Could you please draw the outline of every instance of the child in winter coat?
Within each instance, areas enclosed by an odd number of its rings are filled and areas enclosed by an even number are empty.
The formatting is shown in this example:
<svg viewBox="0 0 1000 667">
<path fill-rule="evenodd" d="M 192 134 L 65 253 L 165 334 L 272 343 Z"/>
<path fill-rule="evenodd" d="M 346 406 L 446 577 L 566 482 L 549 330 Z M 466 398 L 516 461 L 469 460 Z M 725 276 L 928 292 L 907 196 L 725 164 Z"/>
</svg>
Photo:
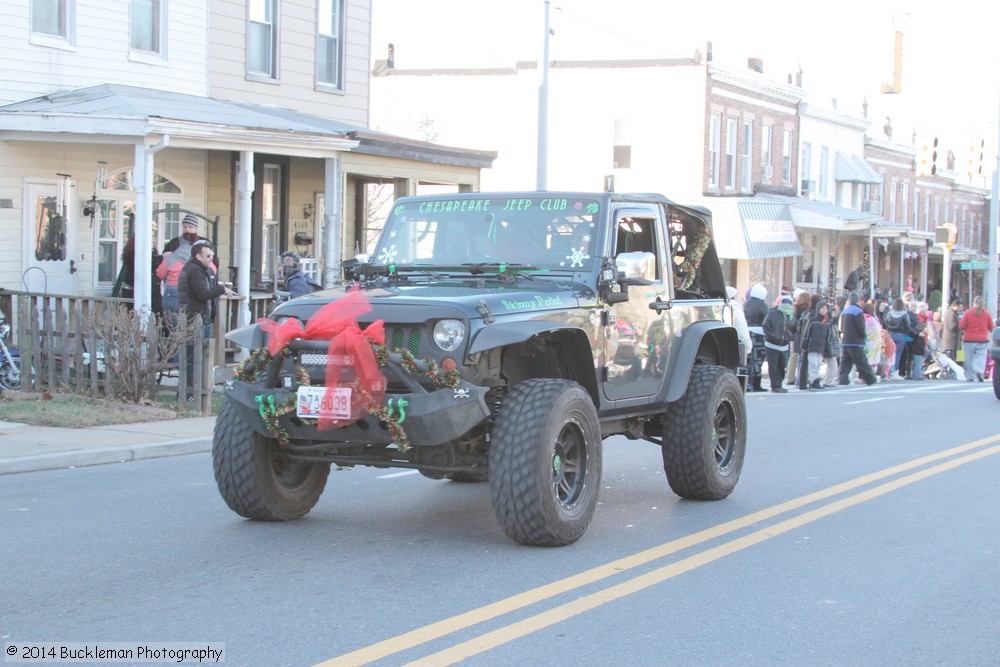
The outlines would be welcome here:
<svg viewBox="0 0 1000 667">
<path fill-rule="evenodd" d="M 817 303 L 815 313 L 810 317 L 803 333 L 801 346 L 802 350 L 808 357 L 808 389 L 823 389 L 820 367 L 824 358 L 832 357 L 832 336 L 834 332 L 827 302 L 822 300 Z"/>
</svg>

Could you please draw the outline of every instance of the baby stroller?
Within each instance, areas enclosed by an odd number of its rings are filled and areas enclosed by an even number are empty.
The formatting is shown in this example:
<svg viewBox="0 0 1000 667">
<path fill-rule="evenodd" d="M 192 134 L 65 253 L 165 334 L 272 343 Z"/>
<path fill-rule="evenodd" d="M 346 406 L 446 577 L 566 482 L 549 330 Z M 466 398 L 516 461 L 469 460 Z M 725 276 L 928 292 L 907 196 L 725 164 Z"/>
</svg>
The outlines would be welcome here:
<svg viewBox="0 0 1000 667">
<path fill-rule="evenodd" d="M 964 376 L 964 371 L 961 365 L 946 355 L 939 347 L 937 340 L 928 340 L 927 345 L 927 354 L 925 355 L 923 367 L 923 376 L 943 380 L 954 380 Z"/>
</svg>

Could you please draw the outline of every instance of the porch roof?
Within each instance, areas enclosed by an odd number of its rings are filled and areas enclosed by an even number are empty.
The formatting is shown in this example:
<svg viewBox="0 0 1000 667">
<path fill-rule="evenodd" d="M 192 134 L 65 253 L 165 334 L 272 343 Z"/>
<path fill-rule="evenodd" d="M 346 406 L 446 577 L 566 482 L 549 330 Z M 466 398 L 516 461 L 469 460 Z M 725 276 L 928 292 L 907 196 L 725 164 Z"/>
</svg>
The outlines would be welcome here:
<svg viewBox="0 0 1000 667">
<path fill-rule="evenodd" d="M 166 135 L 172 147 L 218 150 L 262 150 L 291 156 L 325 158 L 347 151 L 452 165 L 490 168 L 497 152 L 448 147 L 386 134 L 289 109 L 118 84 L 100 84 L 83 88 L 60 91 L 0 107 L 0 140 L 65 141 L 91 141 L 156 144 Z"/>
<path fill-rule="evenodd" d="M 787 204 L 793 221 L 796 227 L 845 232 L 858 231 L 867 231 L 882 220 L 878 215 L 854 209 L 837 206 L 831 203 L 784 195 L 768 194 L 759 194 L 760 199 L 781 202 Z"/>
</svg>

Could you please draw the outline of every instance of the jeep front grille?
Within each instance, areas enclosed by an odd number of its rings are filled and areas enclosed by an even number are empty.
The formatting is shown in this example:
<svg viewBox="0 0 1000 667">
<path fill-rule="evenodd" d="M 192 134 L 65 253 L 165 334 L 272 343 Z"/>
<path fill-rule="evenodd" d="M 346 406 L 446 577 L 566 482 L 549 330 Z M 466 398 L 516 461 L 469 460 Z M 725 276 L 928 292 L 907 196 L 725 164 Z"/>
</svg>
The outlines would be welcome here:
<svg viewBox="0 0 1000 667">
<path fill-rule="evenodd" d="M 421 330 L 416 328 L 390 327 L 387 332 L 387 341 L 388 345 L 391 350 L 406 349 L 419 359 L 421 351 Z"/>
</svg>

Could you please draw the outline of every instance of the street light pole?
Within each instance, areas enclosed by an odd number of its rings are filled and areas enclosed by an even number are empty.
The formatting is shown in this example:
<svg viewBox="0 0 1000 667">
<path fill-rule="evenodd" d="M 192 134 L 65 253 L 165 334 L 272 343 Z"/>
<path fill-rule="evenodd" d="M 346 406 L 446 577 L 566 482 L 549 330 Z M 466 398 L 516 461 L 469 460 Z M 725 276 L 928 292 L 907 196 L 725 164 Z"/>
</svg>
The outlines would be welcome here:
<svg viewBox="0 0 1000 667">
<path fill-rule="evenodd" d="M 1000 224 L 1000 187 L 1000 124 L 998 124 L 998 145 L 996 158 L 994 165 L 992 184 L 989 226 L 989 236 L 988 265 L 985 288 L 988 311 L 992 317 L 997 317 L 998 294 L 997 296 L 998 282 L 997 229 Z"/>
<path fill-rule="evenodd" d="M 536 188 L 540 191 L 547 190 L 547 148 L 548 126 L 548 90 L 549 68 L 550 14 L 550 0 L 544 0 L 544 30 L 543 51 L 541 67 L 541 80 L 538 99 L 538 131 Z"/>
</svg>

